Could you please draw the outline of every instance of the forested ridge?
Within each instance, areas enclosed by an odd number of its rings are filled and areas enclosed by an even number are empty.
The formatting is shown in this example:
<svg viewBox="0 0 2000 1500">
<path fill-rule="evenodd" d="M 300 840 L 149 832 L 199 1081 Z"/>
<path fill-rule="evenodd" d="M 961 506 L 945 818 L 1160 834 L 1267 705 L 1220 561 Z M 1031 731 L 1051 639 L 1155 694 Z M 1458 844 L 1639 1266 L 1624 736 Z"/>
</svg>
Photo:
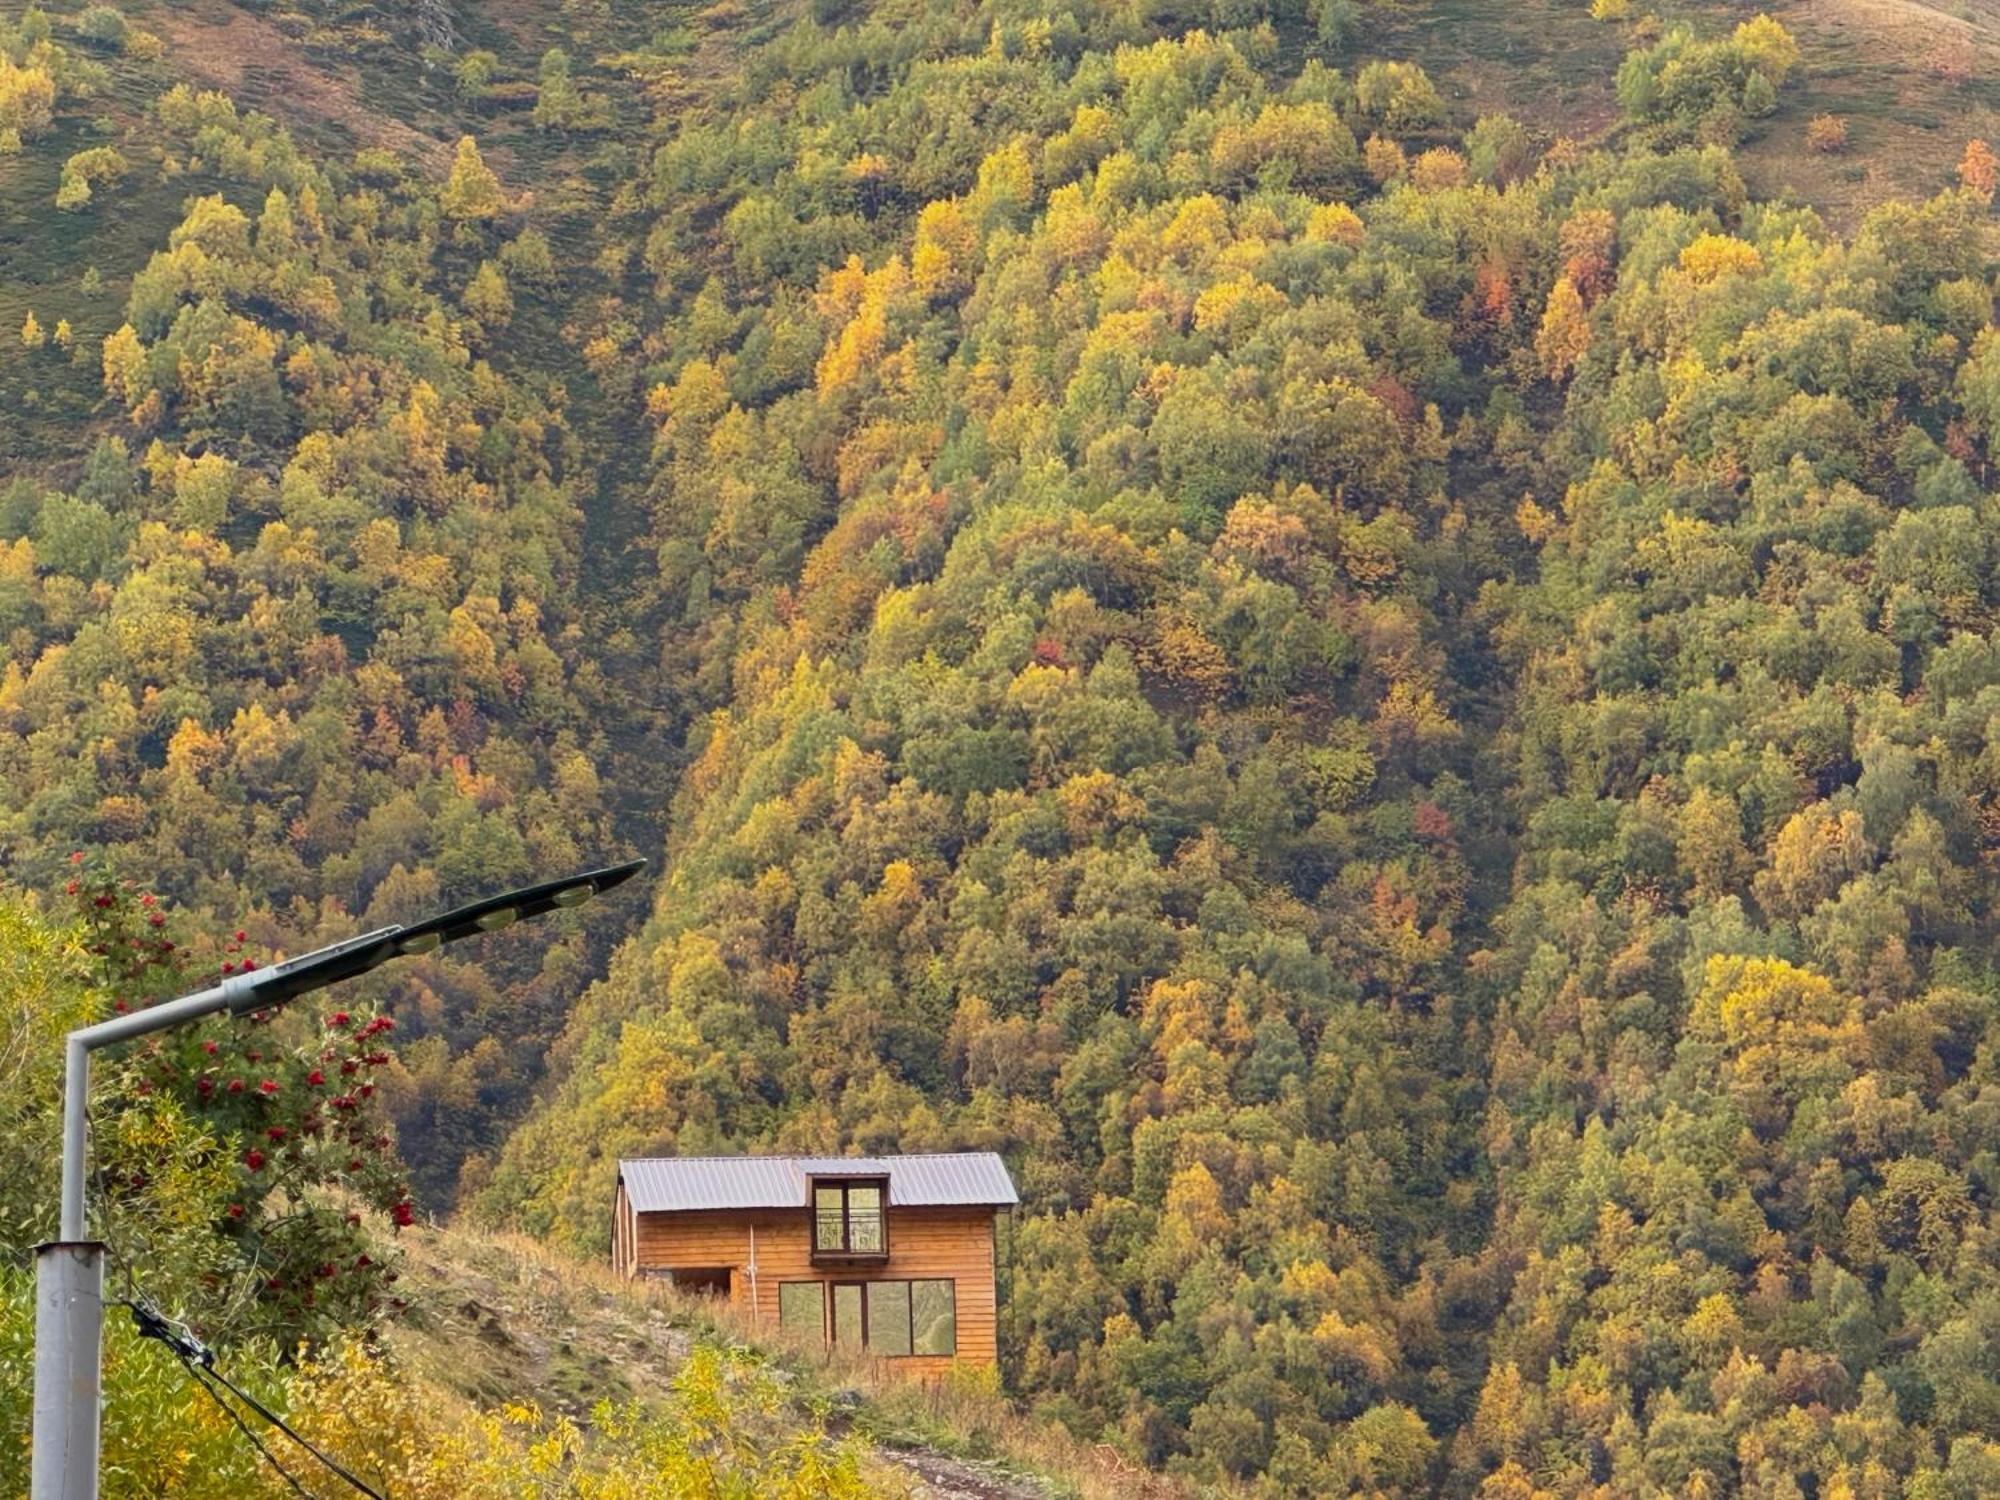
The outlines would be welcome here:
<svg viewBox="0 0 2000 1500">
<path fill-rule="evenodd" d="M 1813 18 L 1597 2 L 1559 21 L 1609 39 L 1612 125 L 1522 105 L 1473 114 L 1423 66 L 1441 6 L 842 4 L 661 13 L 572 0 L 542 39 L 472 5 L 418 70 L 369 7 L 279 5 L 270 26 L 309 59 L 357 58 L 432 142 L 332 147 L 176 76 L 146 12 L 18 17 L 0 37 L 1 184 L 39 183 L 41 217 L 109 215 L 123 194 L 164 193 L 175 211 L 110 292 L 82 265 L 6 295 L 18 478 L 0 492 L 0 842 L 17 883 L 53 887 L 79 845 L 268 946 L 420 914 L 446 898 L 632 849 L 666 854 L 650 917 L 612 953 L 619 911 L 376 991 L 411 1042 L 377 1066 L 416 1189 L 475 1217 L 601 1254 L 619 1155 L 750 1150 L 1001 1150 L 1025 1198 L 1003 1237 L 1003 1379 L 1038 1417 L 1193 1480 L 1277 1495 L 1975 1497 L 2000 1490 L 1993 907 L 2000 686 L 1990 445 L 2000 425 L 1990 150 L 1949 125 L 1901 195 L 1829 226 L 1809 200 L 1753 193 L 1783 149 L 1866 159 L 1815 73 Z M 1985 97 L 1942 48 L 1924 75 L 1976 111 Z M 111 99 L 138 127 L 75 123 Z"/>
</svg>

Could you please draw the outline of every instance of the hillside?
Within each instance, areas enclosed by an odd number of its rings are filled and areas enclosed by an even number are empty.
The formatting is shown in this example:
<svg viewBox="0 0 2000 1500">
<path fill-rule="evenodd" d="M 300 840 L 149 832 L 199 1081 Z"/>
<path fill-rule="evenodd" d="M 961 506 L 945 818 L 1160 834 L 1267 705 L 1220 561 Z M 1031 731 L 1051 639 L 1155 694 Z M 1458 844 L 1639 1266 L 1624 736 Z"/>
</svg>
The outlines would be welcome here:
<svg viewBox="0 0 2000 1500">
<path fill-rule="evenodd" d="M 868 1445 L 865 1473 L 869 1494 L 918 1500 L 1037 1500 L 1130 1493 L 1115 1471 L 1080 1447 L 1063 1447 L 1011 1417 L 998 1401 L 978 1391 L 917 1390 L 860 1361 L 840 1361 L 831 1351 L 776 1347 L 774 1331 L 749 1328 L 721 1307 L 616 1280 L 594 1263 L 571 1261 L 534 1242 L 456 1230 L 424 1230 L 404 1238 L 404 1289 L 412 1308 L 389 1334 L 396 1359 L 428 1383 L 476 1406 L 497 1407 L 530 1390 L 552 1410 L 585 1422 L 600 1401 L 670 1401 L 692 1355 L 708 1349 L 775 1362 L 788 1404 L 781 1419 L 805 1428 L 821 1422 Z"/>
<path fill-rule="evenodd" d="M 531 1392 L 553 1416 L 672 1380 L 687 1352 L 633 1304 L 539 1303 L 500 1243 L 419 1240 L 406 1365 L 374 1369 L 366 1336 L 392 1299 L 373 1247 L 421 1204 L 598 1258 L 619 1154 L 769 1149 L 1002 1150 L 1026 1200 L 1006 1243 L 1002 1378 L 1044 1440 L 1138 1482 L 1319 1494 L 1977 1496 L 2000 1487 L 2000 1280 L 1995 1250 L 1996 864 L 1995 241 L 1998 10 L 1816 0 L 1764 13 L 1688 0 L 1214 0 L 1146 5 L 851 0 L 70 3 L 0 13 L 0 913 L 17 937 L 6 1012 L 25 1036 L 231 965 L 619 854 L 665 854 L 656 888 L 372 977 L 339 1003 L 394 1022 L 395 1049 L 317 1011 L 207 1039 L 265 1095 L 188 1048 L 138 1060 L 103 1093 L 106 1222 L 152 1246 L 178 1299 L 309 1412 L 361 1391 L 428 1445 L 515 1465 L 533 1443 L 578 1444 L 577 1495 L 656 1441 L 681 1456 L 686 1426 L 506 1417 Z M 762 1464 L 820 1463 L 793 1391 L 722 1360 Z M 883 1481 L 876 1447 L 833 1444 L 820 1494 Z M 40 1201 L 27 1181 L 0 1192 L 7 1247 L 34 1243 Z M 46 1115 L 0 1100 L 4 1137 L 33 1165 Z M 325 1054 L 369 1080 L 325 1104 Z"/>
</svg>

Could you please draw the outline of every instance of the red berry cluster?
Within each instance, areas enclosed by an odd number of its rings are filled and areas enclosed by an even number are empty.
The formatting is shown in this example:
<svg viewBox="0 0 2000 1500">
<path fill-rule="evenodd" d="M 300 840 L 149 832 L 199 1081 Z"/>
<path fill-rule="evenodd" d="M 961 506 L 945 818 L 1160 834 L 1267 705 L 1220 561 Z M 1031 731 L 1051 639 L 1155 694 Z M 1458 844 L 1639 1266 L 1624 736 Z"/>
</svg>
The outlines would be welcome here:
<svg viewBox="0 0 2000 1500">
<path fill-rule="evenodd" d="M 117 877 L 107 865 L 77 849 L 68 856 L 73 872 L 63 887 L 82 921 L 88 950 L 106 979 L 116 981 L 120 996 L 114 1007 L 122 1012 L 172 992 L 182 970 L 179 945 L 166 933 L 167 917 L 157 896 Z"/>
</svg>

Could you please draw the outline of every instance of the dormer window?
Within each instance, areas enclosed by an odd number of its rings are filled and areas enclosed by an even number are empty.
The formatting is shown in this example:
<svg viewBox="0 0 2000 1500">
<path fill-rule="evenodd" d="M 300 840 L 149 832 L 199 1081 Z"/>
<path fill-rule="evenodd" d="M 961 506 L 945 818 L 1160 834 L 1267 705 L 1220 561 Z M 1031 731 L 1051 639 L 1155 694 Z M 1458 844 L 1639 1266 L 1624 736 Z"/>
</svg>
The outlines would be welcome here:
<svg viewBox="0 0 2000 1500">
<path fill-rule="evenodd" d="M 813 1261 L 847 1261 L 886 1260 L 888 1253 L 887 1217 L 888 1182 L 885 1177 L 857 1178 L 812 1178 L 811 1206 Z"/>
</svg>

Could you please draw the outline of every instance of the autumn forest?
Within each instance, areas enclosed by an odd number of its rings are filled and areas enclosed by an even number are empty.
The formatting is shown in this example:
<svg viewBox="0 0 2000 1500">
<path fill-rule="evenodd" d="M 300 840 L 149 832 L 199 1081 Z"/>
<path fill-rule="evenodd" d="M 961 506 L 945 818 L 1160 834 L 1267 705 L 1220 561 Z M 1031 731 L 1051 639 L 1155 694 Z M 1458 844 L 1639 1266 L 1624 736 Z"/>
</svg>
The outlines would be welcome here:
<svg viewBox="0 0 2000 1500">
<path fill-rule="evenodd" d="M 399 1495 L 879 1494 L 841 1440 L 772 1449 L 741 1491 L 679 1484 L 710 1437 L 683 1414 L 584 1424 L 557 1488 L 515 1488 L 545 1430 L 434 1424 L 369 1330 L 398 1315 L 397 1227 L 442 1218 L 602 1261 L 620 1155 L 998 1150 L 1025 1200 L 1002 1231 L 999 1388 L 1024 1416 L 1198 1494 L 1960 1500 L 2000 1493 L 2000 510 L 1999 153 L 1982 8 L 1938 19 L 1921 49 L 1866 9 L 1602 0 L 853 0 L 61 3 L 0 8 L 0 1138 L 29 1165 L 0 1186 L 0 1414 L 25 1421 L 31 1245 L 47 1237 L 61 1032 L 211 975 L 588 864 L 646 854 L 658 873 L 639 893 L 427 958 L 278 1016 L 190 1033 L 105 1073 L 95 1105 L 105 1237 L 145 1248 L 161 1288 L 356 1462 L 388 1452 L 353 1411 L 405 1434 Z M 106 1436 L 155 1494 L 262 1493 L 253 1454 L 219 1426 L 174 1458 L 165 1420 L 141 1415 Z M 113 1395 L 169 1380 L 126 1341 L 109 1353 Z"/>
</svg>

